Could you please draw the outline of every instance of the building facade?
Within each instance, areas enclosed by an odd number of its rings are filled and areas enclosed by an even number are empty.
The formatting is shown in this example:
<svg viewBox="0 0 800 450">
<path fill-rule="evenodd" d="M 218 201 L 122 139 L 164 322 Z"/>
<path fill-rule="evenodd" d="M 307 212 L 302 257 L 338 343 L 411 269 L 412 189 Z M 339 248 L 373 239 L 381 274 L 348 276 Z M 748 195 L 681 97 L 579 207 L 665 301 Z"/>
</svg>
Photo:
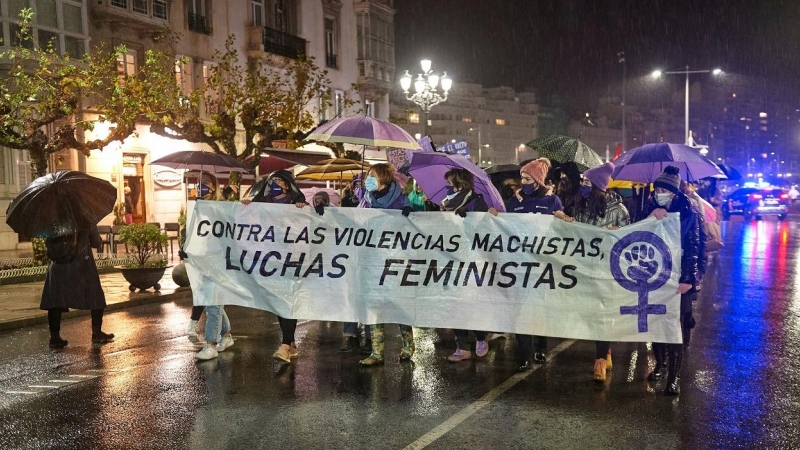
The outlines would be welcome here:
<svg viewBox="0 0 800 450">
<path fill-rule="evenodd" d="M 0 32 L 5 46 L 13 34 L 19 8 L 30 7 L 38 14 L 34 27 L 34 39 L 43 42 L 56 37 L 59 51 L 78 56 L 89 49 L 90 43 L 124 44 L 129 51 L 118 60 L 118 71 L 122 75 L 135 72 L 157 32 L 166 28 L 180 36 L 173 48 L 176 55 L 187 58 L 189 63 L 176 65 L 176 80 L 186 92 L 202 84 L 215 63 L 215 51 L 224 50 L 226 38 L 233 35 L 240 58 L 281 57 L 291 59 L 304 55 L 315 58 L 317 65 L 326 70 L 330 85 L 330 107 L 319 112 L 319 121 L 355 112 L 345 110 L 345 94 L 354 87 L 359 109 L 375 117 L 389 118 L 389 87 L 394 76 L 394 8 L 391 0 L 191 0 L 184 1 L 150 0 L 18 0 L 0 3 Z M 202 145 L 167 138 L 150 133 L 148 125 L 137 125 L 137 134 L 85 157 L 75 151 L 63 152 L 50 160 L 50 171 L 79 170 L 109 181 L 117 188 L 122 202 L 124 187 L 130 187 L 134 201 L 134 221 L 139 222 L 177 222 L 188 188 L 181 172 L 149 163 L 178 150 L 209 150 Z M 24 152 L 2 149 L 0 173 L 0 209 L 4 211 L 9 202 L 30 180 L 30 165 Z M 0 251 L 19 247 L 17 235 L 3 221 L 0 227 Z M 86 139 L 109 132 L 100 124 Z M 108 216 L 101 224 L 111 224 L 114 216 Z"/>
<path fill-rule="evenodd" d="M 535 92 L 517 92 L 508 87 L 485 88 L 479 84 L 463 83 L 455 82 L 450 92 L 447 101 L 435 106 L 428 115 L 428 133 L 435 145 L 461 140 L 468 141 L 471 160 L 482 167 L 503 164 L 512 164 L 536 157 L 535 152 L 524 144 L 538 137 L 538 116 L 539 110 Z M 391 120 L 413 135 L 421 134 L 420 112 L 418 107 L 407 100 L 398 86 L 392 93 Z"/>
</svg>

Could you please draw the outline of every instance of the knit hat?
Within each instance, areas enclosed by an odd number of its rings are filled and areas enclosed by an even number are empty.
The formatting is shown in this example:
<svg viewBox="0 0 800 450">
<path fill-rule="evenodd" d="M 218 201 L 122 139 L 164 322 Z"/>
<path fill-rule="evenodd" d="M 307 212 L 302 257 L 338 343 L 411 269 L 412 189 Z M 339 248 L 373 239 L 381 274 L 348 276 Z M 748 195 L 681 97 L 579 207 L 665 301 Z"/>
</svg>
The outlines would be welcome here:
<svg viewBox="0 0 800 450">
<path fill-rule="evenodd" d="M 679 169 L 674 166 L 667 166 L 664 170 L 656 179 L 653 184 L 655 188 L 662 188 L 670 191 L 676 194 L 679 192 L 681 179 Z"/>
<path fill-rule="evenodd" d="M 543 186 L 545 185 L 545 179 L 549 169 L 550 165 L 549 160 L 542 158 L 532 161 L 521 168 L 521 172 L 528 174 L 538 185 Z"/>
<path fill-rule="evenodd" d="M 600 166 L 586 170 L 583 174 L 584 178 L 589 180 L 600 190 L 604 192 L 606 191 L 615 167 L 612 162 L 608 162 Z"/>
<path fill-rule="evenodd" d="M 316 206 L 316 201 L 318 198 L 322 199 L 324 204 L 326 205 L 330 205 L 330 197 L 328 193 L 324 191 L 320 191 L 315 194 L 314 195 L 312 199 L 312 205 Z"/>
</svg>

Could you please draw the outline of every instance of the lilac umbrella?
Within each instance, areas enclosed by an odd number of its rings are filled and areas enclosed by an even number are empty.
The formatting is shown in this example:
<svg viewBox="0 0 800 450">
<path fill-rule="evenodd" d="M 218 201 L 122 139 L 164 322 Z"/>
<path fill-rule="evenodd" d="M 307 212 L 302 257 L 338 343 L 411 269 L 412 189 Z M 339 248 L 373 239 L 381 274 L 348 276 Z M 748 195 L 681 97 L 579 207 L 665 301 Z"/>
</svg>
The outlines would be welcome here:
<svg viewBox="0 0 800 450">
<path fill-rule="evenodd" d="M 695 181 L 705 177 L 725 178 L 724 174 L 714 162 L 699 153 L 697 149 L 682 144 L 654 143 L 629 150 L 614 162 L 616 167 L 612 175 L 612 179 L 637 182 L 652 183 L 667 166 L 676 166 L 680 171 L 681 179 L 687 181 Z"/>
<path fill-rule="evenodd" d="M 400 127 L 387 121 L 365 116 L 354 116 L 332 120 L 322 125 L 312 132 L 306 139 L 327 142 L 335 142 L 380 147 L 389 147 L 409 149 L 420 149 L 419 145 L 413 137 Z"/>
<path fill-rule="evenodd" d="M 481 169 L 464 156 L 433 152 L 413 152 L 408 170 L 409 175 L 413 177 L 422 188 L 426 195 L 433 203 L 440 204 L 445 197 L 447 184 L 444 175 L 447 171 L 453 168 L 466 169 L 474 176 L 474 192 L 481 194 L 489 207 L 493 207 L 499 211 L 505 211 L 505 206 L 500 194 L 492 183 L 490 177 Z"/>
</svg>

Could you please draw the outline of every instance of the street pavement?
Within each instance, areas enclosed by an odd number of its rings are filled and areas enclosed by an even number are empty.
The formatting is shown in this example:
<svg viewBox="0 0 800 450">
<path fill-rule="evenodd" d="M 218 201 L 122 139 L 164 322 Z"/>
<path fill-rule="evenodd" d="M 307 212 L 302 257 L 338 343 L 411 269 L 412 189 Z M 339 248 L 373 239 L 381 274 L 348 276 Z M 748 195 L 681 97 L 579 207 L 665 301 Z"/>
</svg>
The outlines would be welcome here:
<svg viewBox="0 0 800 450">
<path fill-rule="evenodd" d="M 614 367 L 605 383 L 592 382 L 594 343 L 550 338 L 547 364 L 525 373 L 516 373 L 513 335 L 491 335 L 489 353 L 484 359 L 452 364 L 445 359 L 455 349 L 451 331 L 416 329 L 417 352 L 412 363 L 399 363 L 399 332 L 396 326 L 387 327 L 387 362 L 384 367 L 360 368 L 358 354 L 340 353 L 341 324 L 301 320 L 297 334 L 300 356 L 289 365 L 270 358 L 281 336 L 274 314 L 227 306 L 236 344 L 212 361 L 196 362 L 193 355 L 200 347 L 184 337 L 191 301 L 186 297 L 121 309 L 106 315 L 104 328 L 118 337 L 107 345 L 91 345 L 89 317 L 81 316 L 63 322 L 62 335 L 70 344 L 61 352 L 47 349 L 47 325 L 21 326 L 0 333 L 0 448 L 331 449 L 477 448 L 656 449 L 800 448 L 800 370 L 797 364 L 800 348 L 800 234 L 797 222 L 744 222 L 737 220 L 723 225 L 726 246 L 713 262 L 694 310 L 697 323 L 683 366 L 680 397 L 664 397 L 664 382 L 649 383 L 644 379 L 654 364 L 646 343 L 613 343 Z"/>
</svg>

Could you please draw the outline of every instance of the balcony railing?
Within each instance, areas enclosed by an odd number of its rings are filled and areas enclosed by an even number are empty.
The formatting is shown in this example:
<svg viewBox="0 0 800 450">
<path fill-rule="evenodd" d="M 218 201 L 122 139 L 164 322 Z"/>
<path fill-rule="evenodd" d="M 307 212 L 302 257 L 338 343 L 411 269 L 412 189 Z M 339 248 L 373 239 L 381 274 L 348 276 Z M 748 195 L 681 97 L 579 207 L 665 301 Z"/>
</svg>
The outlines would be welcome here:
<svg viewBox="0 0 800 450">
<path fill-rule="evenodd" d="M 330 68 L 338 68 L 337 63 L 337 55 L 328 53 L 326 55 L 326 66 Z"/>
<path fill-rule="evenodd" d="M 306 53 L 306 41 L 299 37 L 270 28 L 264 26 L 263 31 L 263 39 L 264 51 L 289 58 L 295 59 Z"/>
<path fill-rule="evenodd" d="M 213 29 L 208 25 L 208 21 L 206 17 L 197 14 L 189 13 L 188 18 L 188 24 L 191 31 L 197 32 L 209 35 L 212 34 Z"/>
</svg>

